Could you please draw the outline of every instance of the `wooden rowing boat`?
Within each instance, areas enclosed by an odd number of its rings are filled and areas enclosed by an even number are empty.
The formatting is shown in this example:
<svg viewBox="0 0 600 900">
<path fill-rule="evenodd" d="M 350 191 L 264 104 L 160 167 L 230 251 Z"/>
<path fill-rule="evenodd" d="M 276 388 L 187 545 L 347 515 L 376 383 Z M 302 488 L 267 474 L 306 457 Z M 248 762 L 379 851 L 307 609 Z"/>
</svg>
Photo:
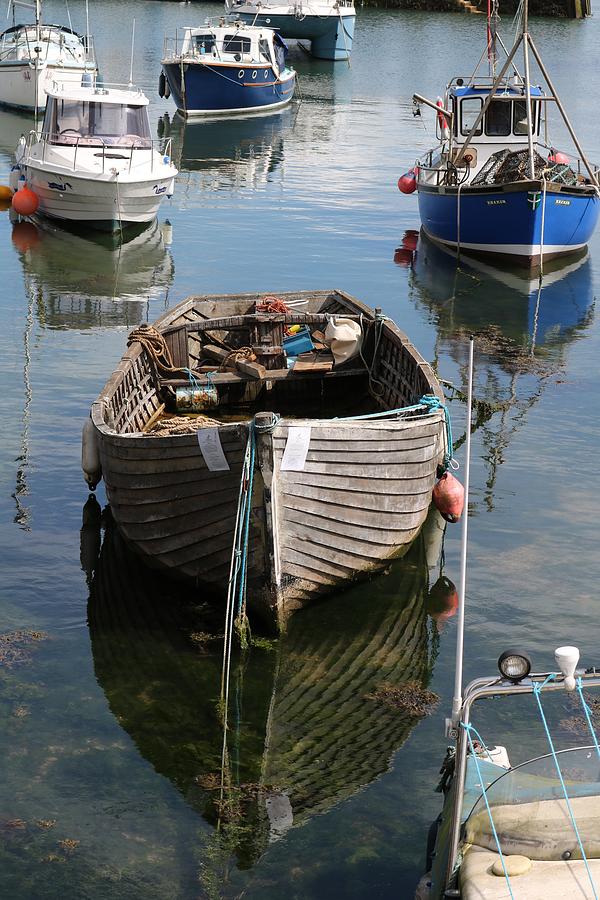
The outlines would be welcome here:
<svg viewBox="0 0 600 900">
<path fill-rule="evenodd" d="M 317 595 L 385 569 L 389 560 L 406 552 L 426 518 L 436 474 L 448 451 L 442 392 L 431 368 L 392 321 L 339 290 L 280 294 L 286 312 L 256 312 L 263 295 L 189 297 L 153 323 L 170 351 L 170 371 L 158 365 L 146 345 L 134 340 L 93 406 L 87 440 L 94 442 L 114 519 L 127 540 L 151 563 L 225 596 L 230 579 L 233 537 L 239 512 L 240 486 L 251 423 L 255 423 L 255 460 L 247 544 L 247 605 L 281 627 L 289 613 Z M 227 468 L 216 468 L 199 444 L 203 430 L 159 436 L 148 433 L 178 389 L 190 384 L 185 368 L 195 372 L 193 384 L 217 395 L 217 406 L 208 410 Z M 281 364 L 282 329 L 294 324 L 323 329 L 333 316 L 359 322 L 363 345 L 359 355 L 333 368 L 326 349 L 298 360 L 292 369 Z M 239 348 L 250 343 L 255 350 L 256 361 L 240 360 L 233 369 L 207 373 L 204 347 Z M 281 463 L 289 440 L 301 433 L 308 449 L 304 460 Z M 425 394 L 432 398 L 432 406 L 418 404 Z M 92 487 L 101 474 L 87 475 Z"/>
</svg>

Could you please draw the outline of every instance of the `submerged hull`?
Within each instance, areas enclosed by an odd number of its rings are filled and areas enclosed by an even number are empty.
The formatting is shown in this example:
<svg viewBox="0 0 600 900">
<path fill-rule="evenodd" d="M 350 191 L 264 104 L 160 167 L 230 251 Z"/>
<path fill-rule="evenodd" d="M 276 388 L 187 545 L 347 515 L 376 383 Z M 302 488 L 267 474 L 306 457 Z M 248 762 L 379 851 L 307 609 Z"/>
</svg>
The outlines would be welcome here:
<svg viewBox="0 0 600 900">
<path fill-rule="evenodd" d="M 259 7 L 249 6 L 245 8 L 241 7 L 234 10 L 241 20 L 249 24 L 275 29 L 285 38 L 310 41 L 310 54 L 316 58 L 335 61 L 348 59 L 352 50 L 355 22 L 354 12 L 344 15 L 343 9 L 327 15 L 308 15 L 298 16 L 278 8 L 261 12 Z"/>
<path fill-rule="evenodd" d="M 287 69 L 279 79 L 270 65 L 244 65 L 237 63 L 233 66 L 221 63 L 187 63 L 183 68 L 179 62 L 168 63 L 163 61 L 163 69 L 178 110 L 184 116 L 191 117 L 239 114 L 272 110 L 284 106 L 292 100 L 295 87 L 295 73 Z"/>
<path fill-rule="evenodd" d="M 306 604 L 313 597 L 383 570 L 391 559 L 405 553 L 427 517 L 436 473 L 446 451 L 444 411 L 438 408 L 428 414 L 384 420 L 303 419 L 282 417 L 268 432 L 256 434 L 256 469 L 248 545 L 248 601 L 261 615 L 281 625 L 291 611 Z M 160 399 L 152 387 L 152 373 L 144 351 L 135 343 L 128 351 L 92 409 L 102 471 L 113 516 L 124 536 L 151 564 L 208 587 L 222 599 L 227 592 L 244 454 L 249 431 L 247 422 L 224 423 L 217 428 L 229 471 L 210 471 L 199 449 L 197 433 L 152 437 L 142 432 L 145 422 L 159 409 Z M 443 398 L 432 370 L 393 323 L 386 321 L 379 377 L 389 380 L 392 409 L 426 393 Z M 310 427 L 307 459 L 299 471 L 283 471 L 282 459 L 291 426 Z M 340 292 L 317 292 L 317 306 L 333 313 L 352 312 L 373 318 L 373 312 Z M 178 321 L 193 322 L 203 301 L 190 298 L 154 324 L 161 330 Z M 341 378 L 350 395 L 363 375 Z M 301 398 L 306 382 L 296 382 L 292 389 Z M 407 392 L 404 402 L 398 400 L 399 385 Z M 241 295 L 248 306 L 259 297 Z"/>
<path fill-rule="evenodd" d="M 513 259 L 528 264 L 573 252 L 586 246 L 596 226 L 600 209 L 600 201 L 594 192 L 548 184 L 545 196 L 542 181 L 506 184 L 501 188 L 437 188 L 419 184 L 419 209 L 424 230 L 429 237 L 449 246 L 471 252 Z"/>
</svg>

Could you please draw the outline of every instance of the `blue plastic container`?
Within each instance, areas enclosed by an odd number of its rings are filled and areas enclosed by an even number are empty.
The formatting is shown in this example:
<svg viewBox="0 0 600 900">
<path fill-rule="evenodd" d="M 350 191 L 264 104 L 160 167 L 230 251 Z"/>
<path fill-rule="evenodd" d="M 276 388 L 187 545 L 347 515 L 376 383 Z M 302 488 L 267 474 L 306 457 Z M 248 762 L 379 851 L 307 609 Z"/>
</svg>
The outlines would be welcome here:
<svg viewBox="0 0 600 900">
<path fill-rule="evenodd" d="M 310 332 L 307 326 L 303 326 L 301 330 L 297 333 L 284 338 L 283 343 L 284 349 L 288 357 L 292 356 L 294 357 L 300 354 L 314 349 Z"/>
</svg>

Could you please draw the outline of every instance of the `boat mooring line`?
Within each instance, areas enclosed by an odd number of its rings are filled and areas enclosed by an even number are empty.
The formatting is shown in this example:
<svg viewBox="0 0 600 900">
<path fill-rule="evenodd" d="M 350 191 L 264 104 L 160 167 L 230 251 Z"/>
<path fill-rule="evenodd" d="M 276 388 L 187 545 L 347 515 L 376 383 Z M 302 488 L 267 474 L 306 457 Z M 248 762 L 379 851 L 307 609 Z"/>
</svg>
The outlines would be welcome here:
<svg viewBox="0 0 600 900">
<path fill-rule="evenodd" d="M 551 672 L 542 683 L 534 683 L 533 688 L 533 694 L 536 700 L 550 749 L 566 803 L 573 827 L 589 879 L 595 900 L 598 900 L 598 896 L 593 878 L 585 852 L 567 790 L 560 767 L 553 742 L 541 702 L 540 696 L 541 692 L 546 684 L 555 679 L 555 675 Z"/>
<path fill-rule="evenodd" d="M 600 759 L 600 747 L 596 733 L 592 722 L 590 713 L 591 713 L 590 709 L 583 695 L 581 676 L 578 676 L 576 684 L 578 693 L 580 697 L 582 705 L 589 729 L 595 745 L 598 756 Z"/>
<path fill-rule="evenodd" d="M 461 726 L 465 730 L 471 754 L 474 761 L 480 786 L 482 791 L 482 795 L 488 814 L 497 849 L 506 881 L 508 890 L 511 898 L 515 900 L 500 843 L 487 796 L 487 791 L 485 781 L 479 763 L 479 759 L 475 750 L 471 733 L 472 731 L 475 735 L 477 740 L 485 746 L 485 744 L 477 731 L 471 723 L 460 722 Z"/>
</svg>

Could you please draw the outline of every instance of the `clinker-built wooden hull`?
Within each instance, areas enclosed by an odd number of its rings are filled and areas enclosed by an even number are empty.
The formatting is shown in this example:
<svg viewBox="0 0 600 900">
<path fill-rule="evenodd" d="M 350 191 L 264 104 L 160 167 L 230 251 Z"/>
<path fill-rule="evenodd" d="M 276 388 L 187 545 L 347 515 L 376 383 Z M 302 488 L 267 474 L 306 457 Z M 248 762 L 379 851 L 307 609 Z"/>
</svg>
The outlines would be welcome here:
<svg viewBox="0 0 600 900">
<path fill-rule="evenodd" d="M 358 400 L 375 381 L 378 395 L 373 407 L 380 413 L 414 405 L 425 393 L 444 401 L 432 370 L 394 323 L 338 290 L 279 295 L 285 302 L 300 303 L 304 312 L 359 316 L 365 337 L 362 354 L 369 365 L 349 363 L 325 375 L 303 377 L 272 371 L 273 381 L 261 387 L 257 402 L 282 416 L 270 431 L 256 433 L 256 460 L 248 546 L 248 605 L 281 625 L 289 613 L 317 595 L 384 569 L 390 559 L 405 553 L 426 518 L 436 474 L 447 450 L 444 409 L 418 410 L 387 418 L 343 419 L 362 409 Z M 146 351 L 136 342 L 132 344 L 92 408 L 92 419 L 106 490 L 114 518 L 125 538 L 153 565 L 201 584 L 223 598 L 227 592 L 243 464 L 249 429 L 249 421 L 224 421 L 217 430 L 230 471 L 210 471 L 200 451 L 197 433 L 157 437 L 142 431 L 162 405 L 161 383 Z M 200 355 L 198 333 L 183 326 L 218 317 L 248 315 L 262 295 L 249 294 L 230 297 L 188 298 L 154 324 L 166 336 L 175 364 L 192 368 Z M 303 470 L 283 472 L 281 464 L 290 426 L 310 426 L 310 443 Z M 335 404 L 340 418 L 295 416 L 315 394 Z M 379 340 L 376 346 L 369 340 L 375 322 L 379 321 Z"/>
</svg>

